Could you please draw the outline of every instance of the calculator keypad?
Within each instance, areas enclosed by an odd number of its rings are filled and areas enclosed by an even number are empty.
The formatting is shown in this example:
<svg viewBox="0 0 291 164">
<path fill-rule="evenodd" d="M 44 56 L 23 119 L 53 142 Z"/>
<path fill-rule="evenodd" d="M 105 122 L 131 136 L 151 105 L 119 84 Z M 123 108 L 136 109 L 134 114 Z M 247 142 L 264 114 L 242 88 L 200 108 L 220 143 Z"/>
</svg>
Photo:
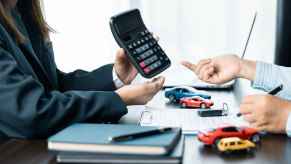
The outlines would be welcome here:
<svg viewBox="0 0 291 164">
<path fill-rule="evenodd" d="M 138 63 L 137 63 L 141 69 L 142 69 L 145 74 L 150 74 L 160 67 L 169 63 L 169 59 L 159 45 L 152 35 L 152 34 L 147 31 L 149 30 L 144 30 L 139 33 L 136 39 L 129 43 L 127 45 L 128 50 L 129 50 Z"/>
</svg>

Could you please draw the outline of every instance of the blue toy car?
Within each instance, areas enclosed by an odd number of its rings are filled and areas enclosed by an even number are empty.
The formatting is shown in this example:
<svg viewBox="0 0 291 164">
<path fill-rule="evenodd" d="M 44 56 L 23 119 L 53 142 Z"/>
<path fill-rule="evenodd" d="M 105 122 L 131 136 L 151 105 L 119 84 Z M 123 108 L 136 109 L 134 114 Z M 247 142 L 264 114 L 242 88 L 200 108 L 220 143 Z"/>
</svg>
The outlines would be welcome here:
<svg viewBox="0 0 291 164">
<path fill-rule="evenodd" d="M 191 87 L 188 87 L 185 86 L 181 87 L 176 87 L 169 89 L 168 88 L 165 92 L 165 97 L 169 99 L 172 102 L 179 102 L 180 99 L 186 97 L 190 97 L 197 96 L 201 97 L 205 99 L 211 99 L 211 96 L 203 93 L 202 92 L 195 89 Z"/>
</svg>

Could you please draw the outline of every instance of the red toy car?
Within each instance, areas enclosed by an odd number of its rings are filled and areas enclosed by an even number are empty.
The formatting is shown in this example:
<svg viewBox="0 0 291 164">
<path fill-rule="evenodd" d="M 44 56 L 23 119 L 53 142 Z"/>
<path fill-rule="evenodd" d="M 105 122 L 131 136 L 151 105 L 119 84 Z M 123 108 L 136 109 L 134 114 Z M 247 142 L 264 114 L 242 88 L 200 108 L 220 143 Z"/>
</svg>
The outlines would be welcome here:
<svg viewBox="0 0 291 164">
<path fill-rule="evenodd" d="M 198 139 L 206 145 L 211 145 L 216 144 L 221 140 L 219 139 L 230 137 L 238 137 L 245 140 L 250 140 L 255 143 L 258 143 L 260 140 L 260 136 L 257 130 L 256 130 L 252 128 L 244 127 L 226 126 L 224 127 L 217 128 L 206 132 L 199 132 L 198 135 Z"/>
<path fill-rule="evenodd" d="M 196 96 L 192 97 L 188 97 L 180 99 L 180 102 L 179 102 L 183 108 L 191 107 L 192 108 L 201 108 L 206 109 L 204 108 L 209 108 L 214 105 L 213 101 L 209 100 L 210 99 L 205 99 L 199 96 Z"/>
</svg>

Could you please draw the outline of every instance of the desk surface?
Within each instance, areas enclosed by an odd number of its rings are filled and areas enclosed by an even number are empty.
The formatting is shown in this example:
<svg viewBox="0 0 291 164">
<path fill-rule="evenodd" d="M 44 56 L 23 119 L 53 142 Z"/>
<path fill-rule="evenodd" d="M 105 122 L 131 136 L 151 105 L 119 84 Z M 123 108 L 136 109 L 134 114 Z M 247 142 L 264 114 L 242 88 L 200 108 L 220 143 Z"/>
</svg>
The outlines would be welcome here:
<svg viewBox="0 0 291 164">
<path fill-rule="evenodd" d="M 227 157 L 219 155 L 212 149 L 204 147 L 197 139 L 195 136 L 185 136 L 185 150 L 183 162 L 185 164 L 191 163 L 200 164 L 210 164 L 214 163 L 218 164 L 223 163 L 238 163 L 242 164 L 246 163 L 250 164 L 254 163 L 275 164 L 279 163 L 282 164 L 288 163 L 289 159 L 291 160 L 290 153 L 291 155 L 291 139 L 283 135 L 267 135 L 262 139 L 262 143 L 257 149 L 256 153 L 253 155 L 234 155 Z M 55 158 L 55 154 L 47 151 L 46 141 L 37 141 L 15 140 L 7 140 L 3 141 L 0 141 L 0 163 L 11 164 L 19 163 L 26 164 L 52 164 L 56 163 Z M 216 91 L 211 93 L 215 95 L 219 95 L 218 97 L 222 99 L 227 99 L 233 107 L 237 105 L 242 95 L 240 95 L 241 89 L 235 89 L 234 92 L 230 92 Z M 120 122 L 127 123 L 137 123 L 141 114 L 142 108 L 135 108 L 129 110 L 129 114 L 124 117 Z M 161 98 L 162 94 L 158 94 L 150 104 L 156 107 L 162 107 L 175 108 L 172 106 L 168 106 L 165 102 L 161 101 L 162 97 Z M 239 90 L 239 93 L 235 93 Z"/>
</svg>

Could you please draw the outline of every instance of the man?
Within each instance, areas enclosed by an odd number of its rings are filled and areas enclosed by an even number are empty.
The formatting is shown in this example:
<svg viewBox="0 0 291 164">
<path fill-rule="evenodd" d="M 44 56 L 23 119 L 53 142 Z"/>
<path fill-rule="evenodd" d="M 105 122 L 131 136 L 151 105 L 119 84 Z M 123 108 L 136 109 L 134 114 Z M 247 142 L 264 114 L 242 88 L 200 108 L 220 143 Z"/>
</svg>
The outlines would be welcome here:
<svg viewBox="0 0 291 164">
<path fill-rule="evenodd" d="M 230 81 L 236 78 L 243 78 L 252 81 L 252 87 L 266 91 L 271 90 L 281 84 L 283 84 L 284 88 L 280 93 L 278 97 L 270 95 L 254 95 L 246 96 L 242 101 L 240 107 L 240 112 L 245 120 L 249 122 L 251 126 L 261 131 L 265 131 L 273 133 L 286 133 L 291 137 L 291 117 L 290 113 L 291 109 L 291 101 L 291 81 L 290 77 L 291 73 L 291 68 L 278 66 L 265 63 L 241 59 L 235 55 L 225 55 L 212 58 L 213 59 L 205 59 L 198 62 L 198 64 L 193 64 L 184 60 L 181 65 L 183 65 L 191 70 L 202 80 L 209 83 L 220 84 Z"/>
</svg>

